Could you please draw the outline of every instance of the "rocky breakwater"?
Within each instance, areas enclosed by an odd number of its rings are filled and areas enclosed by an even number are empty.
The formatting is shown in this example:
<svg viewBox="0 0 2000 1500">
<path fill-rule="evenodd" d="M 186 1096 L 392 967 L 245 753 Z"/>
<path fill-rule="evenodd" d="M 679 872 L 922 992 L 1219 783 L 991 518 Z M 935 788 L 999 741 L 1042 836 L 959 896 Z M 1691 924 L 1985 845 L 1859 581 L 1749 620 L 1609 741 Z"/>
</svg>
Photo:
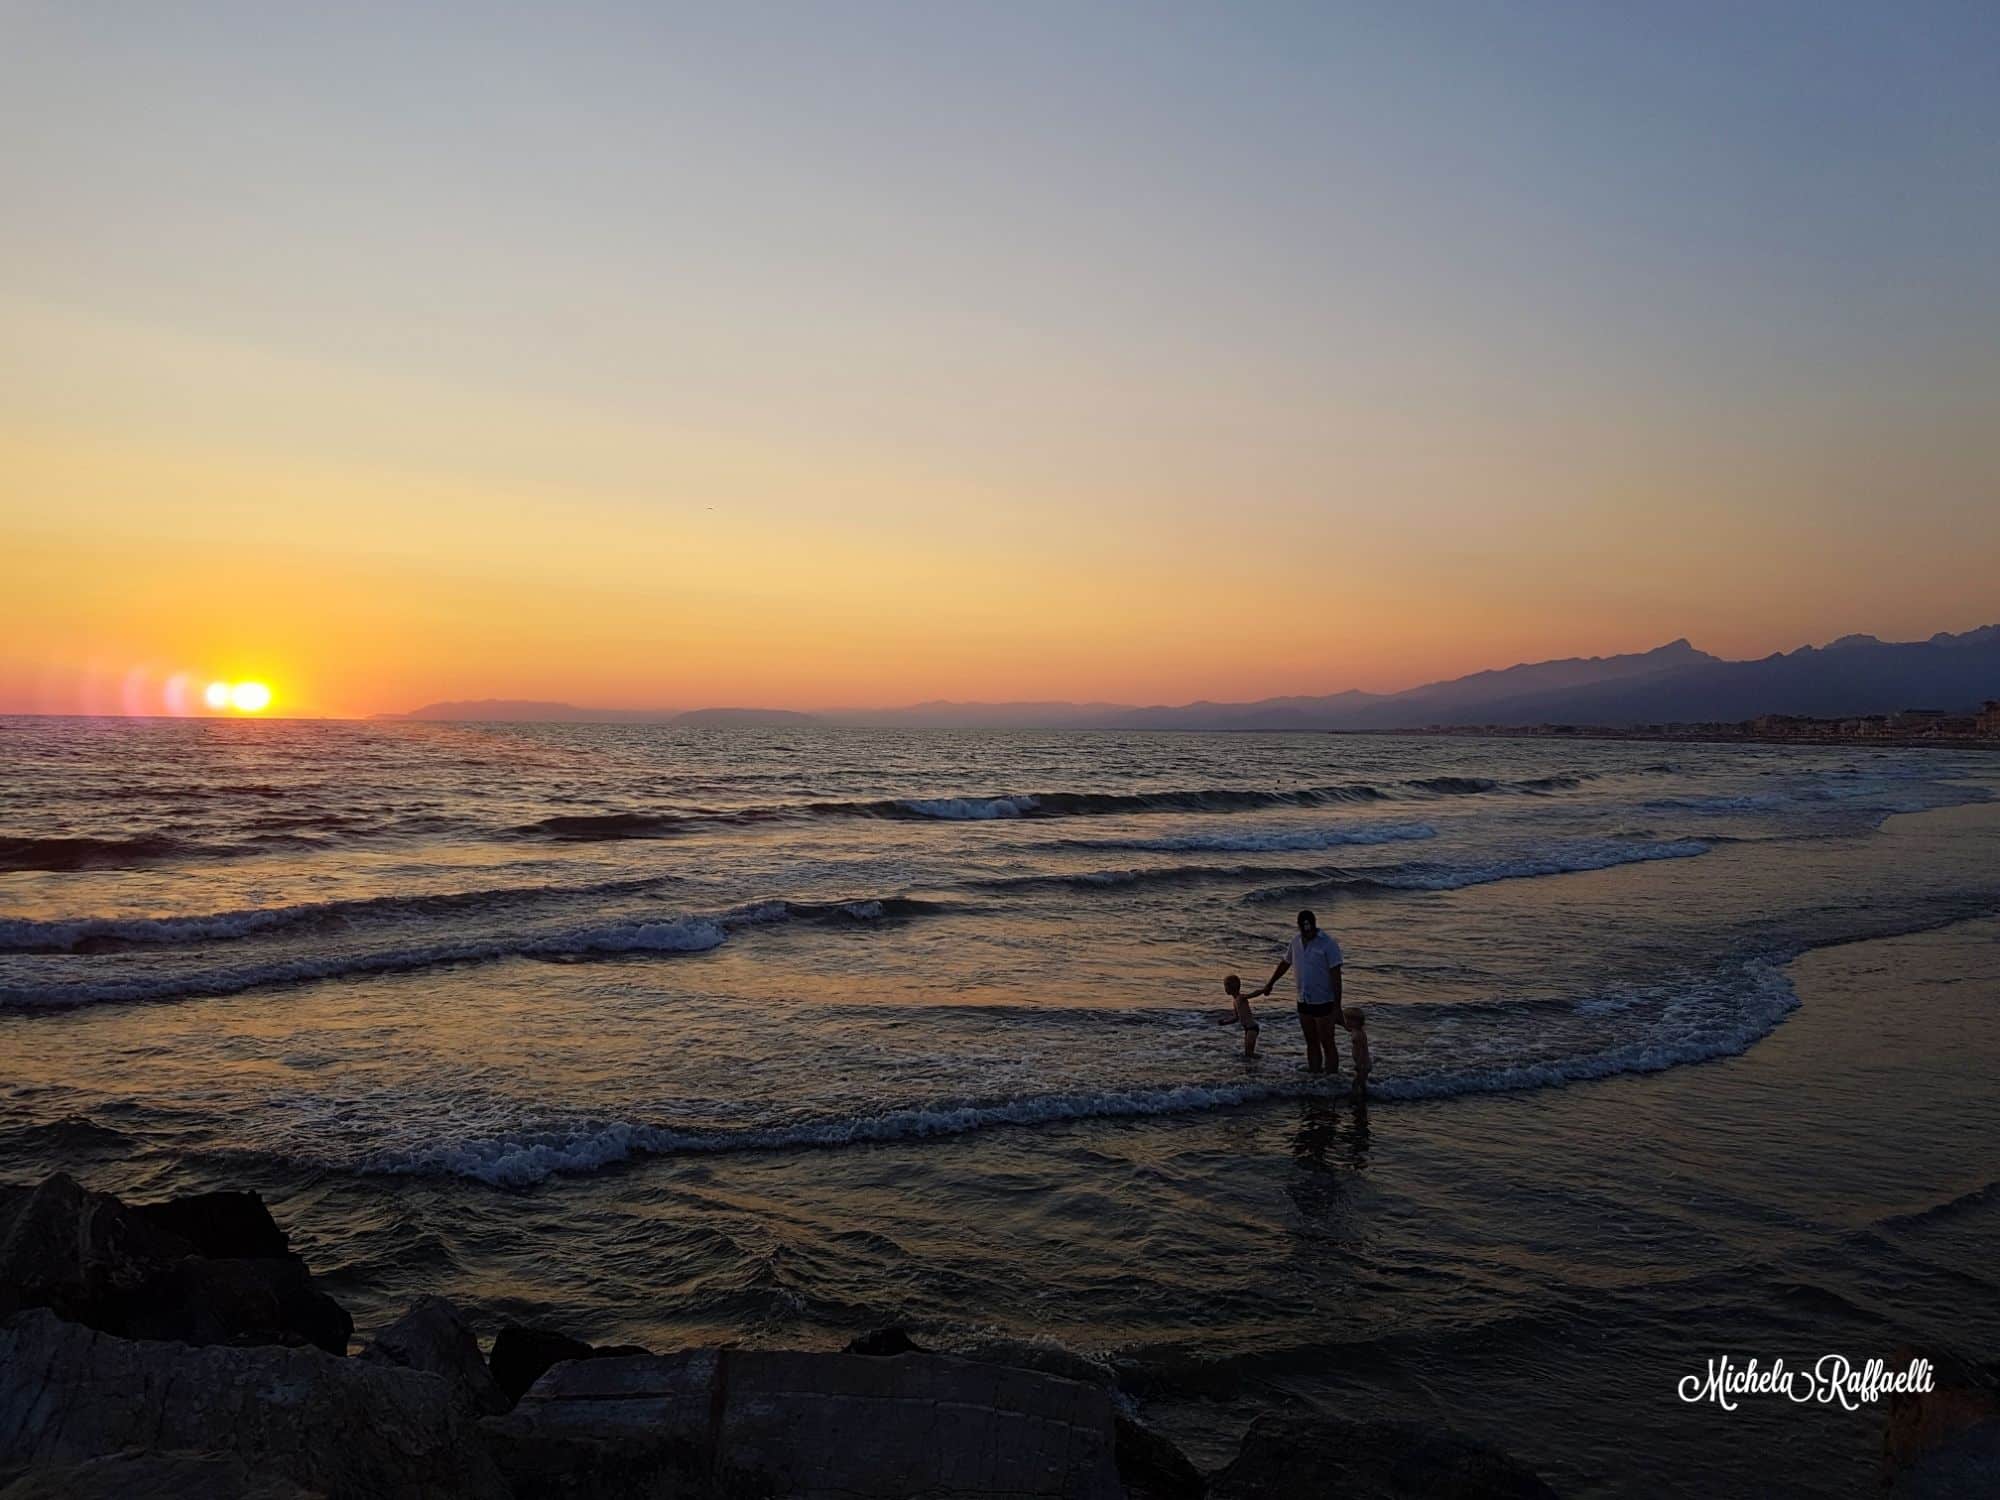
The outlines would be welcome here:
<svg viewBox="0 0 2000 1500">
<path fill-rule="evenodd" d="M 1436 1430 L 1341 1424 L 1338 1433 L 1292 1419 L 1253 1425 L 1235 1462 L 1204 1476 L 1169 1442 L 1130 1419 L 1109 1379 L 929 1352 L 899 1334 L 873 1334 L 840 1353 L 706 1348 L 663 1354 L 593 1347 L 546 1330 L 501 1329 L 490 1363 L 466 1318 L 446 1300 L 426 1296 L 349 1358 L 350 1320 L 319 1290 L 255 1194 L 223 1193 L 136 1207 L 57 1175 L 32 1188 L 0 1189 L 0 1500 L 60 1495 L 278 1500 L 410 1497 L 745 1500 L 751 1497 L 1063 1497 L 1067 1500 L 1164 1500 L 1318 1494 L 1538 1499 L 1551 1492 L 1507 1456 Z"/>
</svg>

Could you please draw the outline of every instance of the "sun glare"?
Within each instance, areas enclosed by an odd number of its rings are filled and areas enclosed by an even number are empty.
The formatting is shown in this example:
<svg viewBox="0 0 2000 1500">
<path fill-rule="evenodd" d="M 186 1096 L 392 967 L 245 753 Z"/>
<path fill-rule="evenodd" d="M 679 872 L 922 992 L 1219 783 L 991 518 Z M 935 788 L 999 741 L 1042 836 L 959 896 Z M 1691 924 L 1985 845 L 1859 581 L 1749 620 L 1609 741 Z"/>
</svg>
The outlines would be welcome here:
<svg viewBox="0 0 2000 1500">
<path fill-rule="evenodd" d="M 204 693 L 204 701 L 212 710 L 251 714 L 260 712 L 269 706 L 273 696 L 269 687 L 262 682 L 248 681 L 234 683 L 217 681 L 209 684 Z"/>
</svg>

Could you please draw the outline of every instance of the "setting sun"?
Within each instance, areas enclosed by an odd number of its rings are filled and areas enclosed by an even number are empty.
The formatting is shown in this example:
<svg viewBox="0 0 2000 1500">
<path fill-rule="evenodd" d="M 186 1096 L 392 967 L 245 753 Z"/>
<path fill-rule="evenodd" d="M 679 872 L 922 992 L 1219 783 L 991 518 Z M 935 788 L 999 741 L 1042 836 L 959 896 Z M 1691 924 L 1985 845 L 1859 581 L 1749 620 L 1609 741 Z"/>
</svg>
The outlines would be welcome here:
<svg viewBox="0 0 2000 1500">
<path fill-rule="evenodd" d="M 236 682 L 216 681 L 210 683 L 204 693 L 204 700 L 209 708 L 218 711 L 232 710 L 242 713 L 259 713 L 270 705 L 273 695 L 267 684 L 254 681 Z"/>
</svg>

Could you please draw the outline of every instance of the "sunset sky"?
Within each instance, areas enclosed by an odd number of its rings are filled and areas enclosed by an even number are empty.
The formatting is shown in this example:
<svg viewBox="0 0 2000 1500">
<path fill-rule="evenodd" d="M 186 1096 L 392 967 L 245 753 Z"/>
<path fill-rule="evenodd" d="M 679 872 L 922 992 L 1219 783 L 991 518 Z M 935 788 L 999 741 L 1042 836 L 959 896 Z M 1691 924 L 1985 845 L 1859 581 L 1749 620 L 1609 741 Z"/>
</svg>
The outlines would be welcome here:
<svg viewBox="0 0 2000 1500">
<path fill-rule="evenodd" d="M 169 677 L 268 680 L 282 712 L 356 714 L 494 695 L 626 706 L 872 706 L 936 697 L 1176 701 L 1400 686 L 1527 658 L 1643 649 L 1683 634 L 1721 655 L 1756 655 L 1857 630 L 1916 637 L 2000 617 L 2000 7 L 1979 4 L 813 5 L 364 6 L 61 3 L 0 6 L 0 711 L 149 710 Z"/>
</svg>

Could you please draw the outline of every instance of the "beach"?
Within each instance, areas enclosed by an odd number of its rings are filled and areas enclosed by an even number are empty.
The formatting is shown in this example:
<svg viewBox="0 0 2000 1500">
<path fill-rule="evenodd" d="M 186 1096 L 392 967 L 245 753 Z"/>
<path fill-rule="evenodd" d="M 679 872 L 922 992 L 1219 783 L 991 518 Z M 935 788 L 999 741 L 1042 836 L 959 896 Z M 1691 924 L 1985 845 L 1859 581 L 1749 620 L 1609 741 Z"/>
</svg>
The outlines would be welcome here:
<svg viewBox="0 0 2000 1500">
<path fill-rule="evenodd" d="M 598 1342 L 828 1349 L 890 1324 L 939 1349 L 1086 1362 L 1205 1468 L 1224 1461 L 1258 1413 L 1298 1410 L 1446 1425 L 1515 1453 L 1564 1494 L 1817 1493 L 1872 1484 L 1882 1416 L 1748 1397 L 1732 1412 L 1676 1394 L 1711 1358 L 1885 1358 L 1907 1341 L 1991 1349 L 1996 1022 L 1996 807 L 1979 761 L 1919 753 L 1659 747 L 1224 736 L 886 737 L 759 733 L 694 746 L 628 730 L 349 730 L 247 744 L 235 787 L 290 785 L 278 815 L 250 795 L 115 836 L 250 850 L 9 875 L 0 1136 L 11 1181 L 58 1169 L 131 1198 L 222 1186 L 257 1188 L 364 1338 L 425 1291 L 449 1295 L 483 1328 L 534 1321 Z M 1368 1005 L 1379 1096 L 1366 1110 L 1305 1075 L 1284 989 L 1265 1002 L 1258 1061 L 1213 1020 L 1226 970 L 1261 986 L 1302 903 L 1348 948 L 1348 998 Z M 35 838 L 112 842 L 107 813 L 75 801 Z"/>
</svg>

